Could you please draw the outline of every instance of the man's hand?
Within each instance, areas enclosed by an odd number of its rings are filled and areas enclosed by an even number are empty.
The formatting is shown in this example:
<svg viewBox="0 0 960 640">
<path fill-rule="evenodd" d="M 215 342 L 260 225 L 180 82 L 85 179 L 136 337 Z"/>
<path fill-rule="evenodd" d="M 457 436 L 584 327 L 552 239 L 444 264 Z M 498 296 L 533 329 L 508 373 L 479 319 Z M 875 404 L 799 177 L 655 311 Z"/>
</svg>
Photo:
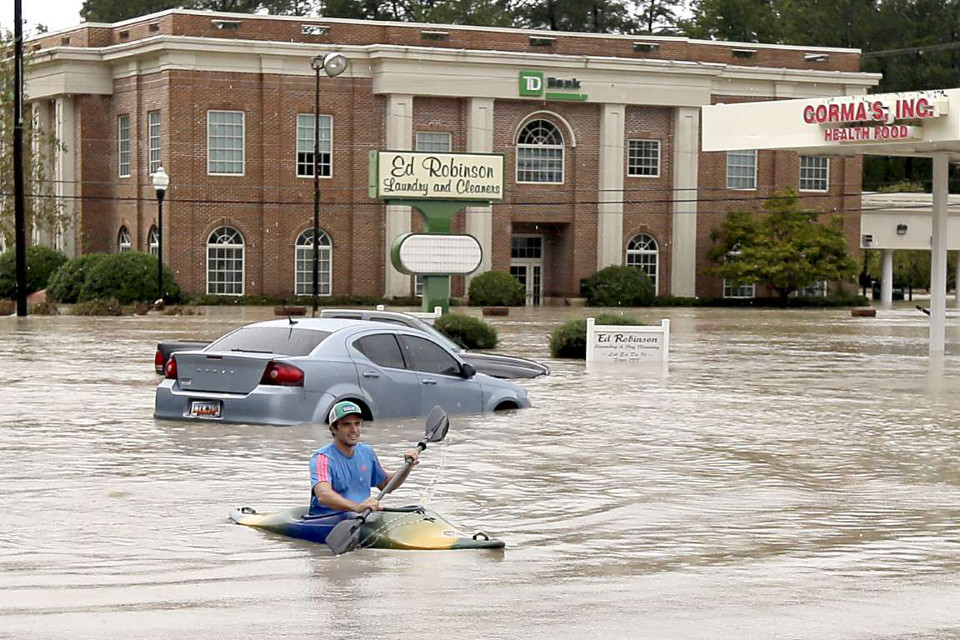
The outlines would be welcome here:
<svg viewBox="0 0 960 640">
<path fill-rule="evenodd" d="M 419 448 L 415 448 L 404 452 L 404 458 L 405 462 L 411 459 L 413 460 L 413 465 L 419 464 L 419 458 L 420 452 Z"/>
<path fill-rule="evenodd" d="M 356 508 L 354 510 L 355 512 L 360 513 L 369 508 L 373 511 L 377 511 L 381 510 L 378 500 L 374 497 L 371 496 L 362 502 L 357 504 Z"/>
</svg>

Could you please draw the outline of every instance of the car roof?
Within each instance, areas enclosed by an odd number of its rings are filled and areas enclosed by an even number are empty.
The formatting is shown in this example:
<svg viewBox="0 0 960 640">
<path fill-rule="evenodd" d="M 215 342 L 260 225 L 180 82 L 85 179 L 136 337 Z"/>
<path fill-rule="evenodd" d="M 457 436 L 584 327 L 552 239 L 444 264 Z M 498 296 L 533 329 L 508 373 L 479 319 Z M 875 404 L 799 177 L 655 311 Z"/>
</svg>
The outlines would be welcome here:
<svg viewBox="0 0 960 640">
<path fill-rule="evenodd" d="M 291 324 L 291 319 L 284 318 L 259 322 L 248 325 L 245 327 L 272 327 L 295 328 L 326 331 L 330 333 L 353 327 L 369 327 L 372 322 L 358 319 L 334 318 L 306 318 L 292 319 L 293 324 Z"/>
</svg>

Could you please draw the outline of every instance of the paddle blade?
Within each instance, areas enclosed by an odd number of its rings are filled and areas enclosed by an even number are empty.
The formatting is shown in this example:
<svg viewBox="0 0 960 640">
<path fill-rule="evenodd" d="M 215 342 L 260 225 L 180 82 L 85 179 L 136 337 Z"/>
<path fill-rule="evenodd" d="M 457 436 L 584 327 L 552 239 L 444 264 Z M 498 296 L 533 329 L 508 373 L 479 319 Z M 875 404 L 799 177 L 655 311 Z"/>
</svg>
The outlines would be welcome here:
<svg viewBox="0 0 960 640">
<path fill-rule="evenodd" d="M 441 406 L 437 405 L 431 410 L 426 419 L 425 435 L 428 442 L 438 442 L 443 440 L 446 435 L 449 428 L 449 420 L 447 415 Z"/>
<path fill-rule="evenodd" d="M 351 551 L 357 547 L 360 537 L 360 531 L 364 521 L 362 517 L 343 520 L 336 525 L 326 537 L 326 543 L 331 550 L 336 555 L 340 555 Z"/>
</svg>

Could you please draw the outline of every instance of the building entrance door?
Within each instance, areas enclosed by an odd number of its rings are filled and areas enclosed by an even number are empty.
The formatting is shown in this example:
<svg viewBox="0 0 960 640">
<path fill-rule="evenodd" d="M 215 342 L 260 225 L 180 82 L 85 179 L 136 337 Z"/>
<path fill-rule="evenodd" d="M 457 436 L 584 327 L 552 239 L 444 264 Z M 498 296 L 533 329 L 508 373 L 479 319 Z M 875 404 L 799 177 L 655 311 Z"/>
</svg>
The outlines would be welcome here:
<svg viewBox="0 0 960 640">
<path fill-rule="evenodd" d="M 539 235 L 516 234 L 511 237 L 511 251 L 510 274 L 517 278 L 525 287 L 526 297 L 526 306 L 541 306 L 543 297 L 543 236 Z"/>
</svg>

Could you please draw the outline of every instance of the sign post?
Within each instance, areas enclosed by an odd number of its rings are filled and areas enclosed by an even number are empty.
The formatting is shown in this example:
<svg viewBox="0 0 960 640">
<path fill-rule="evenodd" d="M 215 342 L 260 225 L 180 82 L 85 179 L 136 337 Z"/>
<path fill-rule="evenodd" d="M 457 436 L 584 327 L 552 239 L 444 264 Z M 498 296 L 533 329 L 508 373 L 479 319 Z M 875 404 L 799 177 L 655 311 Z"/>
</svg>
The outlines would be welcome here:
<svg viewBox="0 0 960 640">
<path fill-rule="evenodd" d="M 464 154 L 397 151 L 372 151 L 370 155 L 369 178 L 369 194 L 371 198 L 385 200 L 387 204 L 408 206 L 418 211 L 423 218 L 426 234 L 404 234 L 394 240 L 390 258 L 395 268 L 403 273 L 422 276 L 424 286 L 422 308 L 427 311 L 439 306 L 445 312 L 449 311 L 450 275 L 470 274 L 479 266 L 483 251 L 476 239 L 468 235 L 451 233 L 453 217 L 464 207 L 488 205 L 493 200 L 501 200 L 503 196 L 503 156 L 496 154 Z"/>
</svg>

